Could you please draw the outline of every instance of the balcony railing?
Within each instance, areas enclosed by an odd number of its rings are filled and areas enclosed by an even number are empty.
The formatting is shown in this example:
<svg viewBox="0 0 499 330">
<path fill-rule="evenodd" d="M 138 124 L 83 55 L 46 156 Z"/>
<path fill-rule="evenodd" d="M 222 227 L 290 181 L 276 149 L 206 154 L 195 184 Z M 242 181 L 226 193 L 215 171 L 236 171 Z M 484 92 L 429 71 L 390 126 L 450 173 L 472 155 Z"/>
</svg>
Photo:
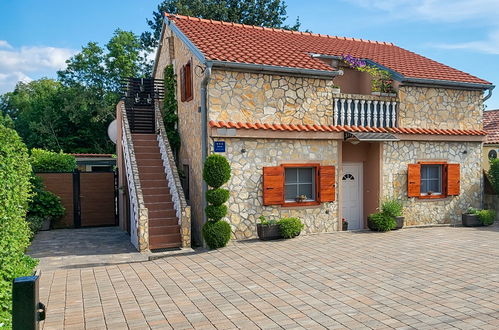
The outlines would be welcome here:
<svg viewBox="0 0 499 330">
<path fill-rule="evenodd" d="M 333 112 L 334 125 L 363 126 L 388 128 L 389 127 L 397 127 L 398 115 L 398 103 L 395 98 L 389 97 L 372 97 L 356 98 L 356 95 L 341 95 L 333 100 L 334 107 Z"/>
</svg>

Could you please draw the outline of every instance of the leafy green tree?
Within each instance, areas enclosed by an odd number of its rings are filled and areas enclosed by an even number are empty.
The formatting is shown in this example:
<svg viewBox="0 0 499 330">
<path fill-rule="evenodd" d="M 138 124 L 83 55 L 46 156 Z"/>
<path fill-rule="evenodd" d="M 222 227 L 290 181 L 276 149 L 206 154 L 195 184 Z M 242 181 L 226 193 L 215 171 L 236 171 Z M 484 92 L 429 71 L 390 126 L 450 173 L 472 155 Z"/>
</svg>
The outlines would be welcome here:
<svg viewBox="0 0 499 330">
<path fill-rule="evenodd" d="M 244 24 L 261 26 L 265 27 L 282 28 L 296 30 L 300 28 L 299 17 L 293 26 L 284 25 L 285 20 L 287 19 L 285 2 L 280 0 L 164 0 L 157 6 L 157 10 L 153 12 L 152 19 L 147 19 L 147 23 L 152 31 L 147 31 L 141 34 L 141 40 L 145 48 L 151 49 L 157 46 L 162 27 L 164 12 L 197 17 L 208 19 L 219 20 Z"/>
</svg>

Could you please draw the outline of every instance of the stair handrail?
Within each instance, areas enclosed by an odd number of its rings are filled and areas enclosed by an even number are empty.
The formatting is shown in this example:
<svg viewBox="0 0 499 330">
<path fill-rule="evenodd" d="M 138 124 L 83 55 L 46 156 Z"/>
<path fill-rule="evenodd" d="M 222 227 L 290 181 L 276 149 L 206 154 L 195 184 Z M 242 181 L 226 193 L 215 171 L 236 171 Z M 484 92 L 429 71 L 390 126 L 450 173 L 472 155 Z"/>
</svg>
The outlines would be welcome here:
<svg viewBox="0 0 499 330">
<path fill-rule="evenodd" d="M 130 222 L 135 226 L 131 226 L 131 240 L 133 245 L 140 251 L 147 250 L 149 246 L 148 223 L 148 210 L 145 206 L 143 195 L 141 187 L 138 168 L 133 145 L 132 136 L 126 112 L 125 104 L 122 100 L 119 105 L 122 118 L 122 142 L 125 167 L 125 173 L 127 181 L 132 221 Z"/>
<path fill-rule="evenodd" d="M 158 100 L 154 102 L 157 133 L 157 137 L 164 168 L 174 207 L 178 219 L 178 223 L 181 227 L 182 245 L 184 247 L 190 247 L 191 209 L 187 204 L 175 161 L 171 147 L 169 143 L 164 125 Z"/>
</svg>

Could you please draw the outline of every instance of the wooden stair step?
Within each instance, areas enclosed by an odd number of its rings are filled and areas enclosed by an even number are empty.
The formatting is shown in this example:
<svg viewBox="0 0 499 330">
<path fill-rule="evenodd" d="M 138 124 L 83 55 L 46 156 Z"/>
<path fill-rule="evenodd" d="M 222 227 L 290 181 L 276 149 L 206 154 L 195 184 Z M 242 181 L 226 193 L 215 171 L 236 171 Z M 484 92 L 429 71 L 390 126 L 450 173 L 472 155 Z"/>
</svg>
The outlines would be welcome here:
<svg viewBox="0 0 499 330">
<path fill-rule="evenodd" d="M 158 151 L 158 153 L 136 153 L 136 157 L 137 161 L 142 160 L 146 160 L 161 159 L 161 155 Z"/>
<path fill-rule="evenodd" d="M 170 191 L 168 187 L 143 187 L 141 183 L 143 194 L 146 195 L 170 195 Z"/>
<path fill-rule="evenodd" d="M 152 236 L 163 235 L 167 235 L 180 234 L 180 227 L 177 223 L 176 225 L 164 226 L 149 226 L 149 235 Z"/>
<path fill-rule="evenodd" d="M 151 250 L 164 248 L 175 247 L 180 247 L 181 245 L 181 240 L 180 233 L 176 234 L 162 235 L 149 235 L 149 247 Z"/>
<path fill-rule="evenodd" d="M 158 153 L 159 157 L 160 155 L 160 151 L 159 146 L 134 146 L 134 150 L 136 155 L 138 154 L 151 153 Z"/>
<path fill-rule="evenodd" d="M 160 188 L 164 189 L 168 189 L 168 183 L 165 177 L 164 179 L 157 178 L 157 176 L 153 174 L 143 174 L 141 177 L 139 173 L 141 187 L 144 193 L 144 189 L 154 189 L 152 188 L 160 189 Z M 152 178 L 148 178 L 146 177 L 151 177 L 152 175 Z"/>
<path fill-rule="evenodd" d="M 159 158 L 149 159 L 144 159 L 140 158 L 142 159 L 137 159 L 137 164 L 139 167 L 144 166 L 159 166 L 163 167 L 163 160 Z"/>
<path fill-rule="evenodd" d="M 156 227 L 169 226 L 173 226 L 178 225 L 178 220 L 175 215 L 174 217 L 155 218 L 151 219 L 150 217 L 149 220 L 149 227 Z"/>
<path fill-rule="evenodd" d="M 165 202 L 172 202 L 171 195 L 169 194 L 160 194 L 156 195 L 150 194 L 146 194 L 144 193 L 143 195 L 145 204 L 146 203 Z"/>
<path fill-rule="evenodd" d="M 138 167 L 139 171 L 139 176 L 140 174 L 140 173 L 147 174 L 154 173 L 159 174 L 163 173 L 163 176 L 166 177 L 163 166 L 141 166 L 139 165 Z"/>
<path fill-rule="evenodd" d="M 164 181 L 166 186 L 167 186 L 167 182 L 166 175 L 165 173 L 141 173 L 139 167 L 139 177 L 141 181 L 150 181 L 155 180 Z"/>
<path fill-rule="evenodd" d="M 164 202 L 145 202 L 145 206 L 149 209 L 149 211 L 171 210 L 173 210 L 174 209 L 173 202 L 166 202 L 162 201 Z"/>
<path fill-rule="evenodd" d="M 149 213 L 149 221 L 158 219 L 162 219 L 167 218 L 176 217 L 176 210 L 172 208 L 168 209 L 154 210 L 149 210 L 148 215 Z"/>
</svg>

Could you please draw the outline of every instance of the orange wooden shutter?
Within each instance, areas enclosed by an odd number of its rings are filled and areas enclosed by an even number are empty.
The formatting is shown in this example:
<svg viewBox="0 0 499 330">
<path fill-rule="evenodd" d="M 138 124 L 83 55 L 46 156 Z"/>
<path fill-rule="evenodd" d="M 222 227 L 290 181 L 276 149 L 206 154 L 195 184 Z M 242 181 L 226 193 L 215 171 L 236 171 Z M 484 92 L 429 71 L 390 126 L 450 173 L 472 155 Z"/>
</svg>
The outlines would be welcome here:
<svg viewBox="0 0 499 330">
<path fill-rule="evenodd" d="M 420 196 L 421 184 L 421 168 L 420 164 L 409 164 L 408 167 L 408 192 L 407 190 L 408 197 L 418 197 Z"/>
<path fill-rule="evenodd" d="M 279 205 L 284 203 L 284 169 L 280 165 L 275 167 L 263 167 L 263 205 Z"/>
<path fill-rule="evenodd" d="M 335 166 L 321 166 L 319 174 L 319 198 L 320 202 L 331 202 L 335 201 Z"/>
<path fill-rule="evenodd" d="M 459 195 L 460 191 L 460 164 L 447 164 L 447 195 L 451 196 L 455 196 Z"/>
<path fill-rule="evenodd" d="M 181 81 L 180 83 L 181 97 L 181 101 L 185 101 L 186 95 L 185 78 L 185 66 L 182 66 L 180 72 L 180 77 Z"/>
</svg>

